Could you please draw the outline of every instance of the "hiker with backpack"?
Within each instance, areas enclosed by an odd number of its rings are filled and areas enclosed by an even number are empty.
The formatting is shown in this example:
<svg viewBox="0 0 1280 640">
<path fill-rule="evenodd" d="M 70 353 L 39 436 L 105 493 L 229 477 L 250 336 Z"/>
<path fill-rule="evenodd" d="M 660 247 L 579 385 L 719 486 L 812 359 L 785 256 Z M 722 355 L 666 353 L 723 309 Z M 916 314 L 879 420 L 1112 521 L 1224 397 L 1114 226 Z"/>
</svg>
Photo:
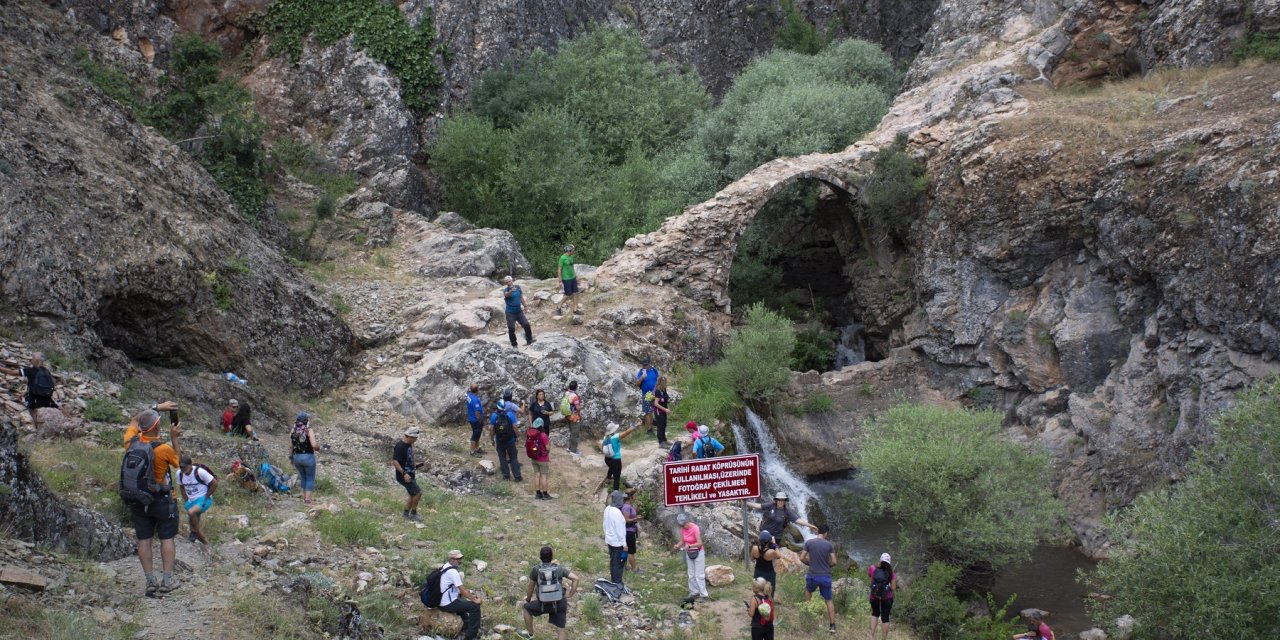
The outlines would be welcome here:
<svg viewBox="0 0 1280 640">
<path fill-rule="evenodd" d="M 13 376 L 19 376 L 26 379 L 26 393 L 24 399 L 24 405 L 27 409 L 35 429 L 40 428 L 38 413 L 39 408 L 49 408 L 58 409 L 59 407 L 52 397 L 56 387 L 55 381 L 49 370 L 45 366 L 42 352 L 32 353 L 30 366 L 14 368 L 0 367 L 0 373 Z"/>
<path fill-rule="evenodd" d="M 178 588 L 180 584 L 173 575 L 176 550 L 174 541 L 179 525 L 177 504 L 168 480 L 170 468 L 180 468 L 179 439 L 181 433 L 176 408 L 170 411 L 171 426 L 169 443 L 159 442 L 160 413 L 154 409 L 148 409 L 135 416 L 136 435 L 128 441 L 121 466 L 119 490 L 122 501 L 129 507 L 137 541 L 136 551 L 146 578 L 145 595 L 149 597 L 159 597 Z M 160 539 L 162 573 L 158 578 L 153 571 L 152 541 L 157 535 Z"/>
<path fill-rule="evenodd" d="M 521 468 L 516 449 L 517 432 L 516 427 L 520 421 L 521 406 L 513 399 L 513 392 L 510 388 L 503 392 L 503 397 L 496 405 L 496 409 L 490 418 L 493 432 L 493 441 L 503 479 L 522 483 Z"/>
<path fill-rule="evenodd" d="M 178 484 L 184 503 L 184 509 L 188 515 L 190 533 L 189 542 L 198 541 L 207 546 L 209 542 L 201 527 L 202 516 L 213 506 L 213 495 L 219 484 L 217 476 L 205 465 L 193 462 L 189 455 L 181 455 Z"/>
<path fill-rule="evenodd" d="M 478 637 L 481 619 L 480 600 L 477 594 L 463 586 L 463 576 L 459 569 L 464 556 L 461 551 L 455 549 L 448 552 L 446 563 L 429 574 L 420 595 L 421 602 L 428 608 L 434 608 L 457 615 L 461 618 L 463 625 L 463 640 L 474 640 Z"/>
<path fill-rule="evenodd" d="M 579 447 L 579 442 L 581 426 L 583 400 L 577 391 L 578 387 L 577 381 L 570 381 L 560 401 L 560 411 L 567 421 L 569 432 L 567 447 L 568 452 L 576 457 L 580 456 Z"/>
<path fill-rule="evenodd" d="M 887 638 L 890 627 L 890 614 L 898 584 L 896 575 L 892 567 L 890 554 L 886 552 L 881 554 L 878 564 L 869 566 L 868 571 L 870 582 L 869 596 L 871 611 L 871 636 L 873 640 L 878 627 L 883 627 L 881 638 Z"/>
<path fill-rule="evenodd" d="M 530 573 L 526 593 L 526 601 L 522 608 L 526 630 L 516 632 L 519 637 L 529 639 L 533 637 L 533 620 L 535 616 L 547 615 L 552 626 L 556 628 L 557 640 L 564 640 L 567 615 L 568 601 L 577 593 L 579 578 L 569 567 L 554 562 L 552 546 L 543 546 L 540 550 L 540 563 L 533 567 Z M 570 583 L 567 592 L 564 582 Z"/>
<path fill-rule="evenodd" d="M 549 437 L 541 429 L 544 418 L 540 417 L 535 419 L 525 434 L 526 440 L 525 444 L 526 452 L 534 469 L 534 484 L 537 500 L 551 500 L 553 496 L 549 495 L 549 474 L 550 470 L 549 457 Z"/>
<path fill-rule="evenodd" d="M 680 528 L 678 534 L 678 543 L 672 548 L 684 551 L 687 571 L 687 580 L 689 596 L 683 600 L 683 605 L 691 607 L 699 597 L 704 598 L 709 597 L 705 575 L 706 557 L 704 545 L 699 526 L 695 523 L 689 513 L 683 511 L 677 514 L 676 522 Z"/>
<path fill-rule="evenodd" d="M 756 577 L 752 583 L 752 600 L 745 602 L 751 618 L 751 640 L 773 640 L 775 624 L 777 620 L 776 604 L 772 599 L 773 589 L 767 579 Z"/>
<path fill-rule="evenodd" d="M 693 448 L 694 458 L 701 459 L 715 457 L 725 450 L 725 446 L 710 435 L 710 429 L 706 424 L 698 426 L 698 435 L 693 444 Z"/>
<path fill-rule="evenodd" d="M 421 433 L 419 427 L 411 427 L 403 433 L 403 438 L 394 446 L 391 464 L 395 470 L 395 478 L 397 483 L 404 487 L 408 495 L 403 514 L 405 519 L 415 522 L 422 522 L 417 513 L 417 507 L 421 497 L 421 489 L 416 482 L 416 470 L 421 467 L 423 463 L 415 463 L 414 458 L 413 445 Z"/>
<path fill-rule="evenodd" d="M 832 571 L 837 561 L 834 545 L 828 540 L 829 527 L 821 524 L 817 529 L 817 535 L 805 542 L 800 558 L 801 562 L 808 566 L 805 582 L 805 601 L 809 602 L 813 593 L 816 589 L 826 602 L 830 633 L 836 634 L 835 609 L 832 597 Z"/>
<path fill-rule="evenodd" d="M 317 448 L 314 434 L 309 424 L 310 416 L 307 412 L 299 412 L 290 436 L 291 452 L 291 460 L 298 473 L 300 485 L 303 491 L 304 504 L 312 505 L 314 501 L 312 497 L 316 476 L 316 459 L 315 452 Z"/>
<path fill-rule="evenodd" d="M 483 433 L 483 404 L 478 394 L 479 390 L 479 384 L 472 383 L 466 396 L 467 419 L 471 428 L 470 453 L 471 457 L 480 457 L 484 452 L 479 443 Z"/>
<path fill-rule="evenodd" d="M 223 433 L 228 434 L 230 433 L 235 416 L 239 409 L 239 403 L 235 398 L 229 399 L 226 407 L 224 408 L 220 424 Z"/>
<path fill-rule="evenodd" d="M 692 457 L 693 453 L 693 445 L 698 436 L 698 424 L 694 421 L 690 421 L 684 425 L 690 440 L 687 444 L 678 439 L 671 446 L 668 453 L 667 461 L 672 462 L 677 462 L 681 461 L 687 456 Z"/>
<path fill-rule="evenodd" d="M 642 368 L 636 372 L 634 383 L 640 390 L 641 396 L 640 411 L 642 424 L 647 435 L 652 429 L 653 404 L 656 397 L 654 393 L 660 375 L 658 370 L 653 366 L 649 358 L 645 357 L 642 363 Z"/>
<path fill-rule="evenodd" d="M 609 423 L 606 428 L 605 435 L 601 442 L 601 448 L 607 468 L 607 472 L 605 477 L 596 488 L 592 495 L 598 494 L 612 479 L 612 490 L 616 491 L 620 489 L 622 466 L 622 447 L 621 440 L 632 434 L 639 427 L 631 427 L 619 432 L 620 426 L 616 423 Z"/>
<path fill-rule="evenodd" d="M 524 301 L 522 288 L 516 284 L 513 276 L 509 275 L 503 278 L 504 285 L 503 292 L 505 316 L 508 336 L 512 348 L 518 348 L 518 344 L 515 329 L 517 323 L 523 328 L 527 347 L 535 341 L 532 334 L 531 326 L 526 315 L 527 307 Z"/>
</svg>

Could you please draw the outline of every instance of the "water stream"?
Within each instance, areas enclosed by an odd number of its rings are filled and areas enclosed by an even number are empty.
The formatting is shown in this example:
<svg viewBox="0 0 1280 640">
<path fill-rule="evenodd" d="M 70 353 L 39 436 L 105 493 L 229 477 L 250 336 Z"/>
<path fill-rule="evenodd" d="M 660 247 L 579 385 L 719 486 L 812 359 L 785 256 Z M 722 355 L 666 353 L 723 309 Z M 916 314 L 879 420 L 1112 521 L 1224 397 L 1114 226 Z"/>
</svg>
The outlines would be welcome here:
<svg viewBox="0 0 1280 640">
<path fill-rule="evenodd" d="M 883 551 L 891 553 L 899 563 L 911 564 L 910 559 L 898 555 L 898 525 L 892 518 L 859 518 L 857 514 L 865 512 L 872 490 L 854 471 L 809 478 L 798 475 L 788 467 L 766 421 L 748 409 L 746 413 L 746 426 L 733 424 L 738 453 L 757 452 L 761 457 L 764 501 L 777 491 L 787 491 L 793 508 L 801 518 L 812 521 L 811 515 L 832 526 L 832 537 L 845 554 L 863 567 L 876 560 Z M 1077 573 L 1092 571 L 1093 562 L 1074 549 L 1042 545 L 1033 550 L 1031 561 L 1004 569 L 998 576 L 992 590 L 998 604 L 1003 604 L 1012 594 L 1018 597 L 1008 612 L 1013 614 L 1022 609 L 1032 607 L 1052 612 L 1048 621 L 1060 638 L 1093 627 L 1085 609 L 1085 588 L 1076 581 Z"/>
<path fill-rule="evenodd" d="M 840 329 L 836 349 L 836 354 L 834 364 L 834 369 L 839 370 L 847 366 L 860 363 L 865 361 L 865 326 L 859 322 L 852 322 Z"/>
</svg>

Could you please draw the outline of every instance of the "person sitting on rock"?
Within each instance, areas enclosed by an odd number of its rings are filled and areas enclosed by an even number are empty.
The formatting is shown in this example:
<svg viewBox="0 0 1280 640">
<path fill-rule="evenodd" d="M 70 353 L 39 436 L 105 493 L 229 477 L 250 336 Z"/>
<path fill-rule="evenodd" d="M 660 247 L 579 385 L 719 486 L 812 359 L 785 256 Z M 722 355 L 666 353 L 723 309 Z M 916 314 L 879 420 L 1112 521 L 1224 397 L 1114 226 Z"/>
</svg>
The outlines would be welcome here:
<svg viewBox="0 0 1280 640">
<path fill-rule="evenodd" d="M 233 435 L 242 436 L 254 441 L 258 441 L 251 423 L 251 407 L 247 402 L 241 404 L 232 420 L 230 433 Z"/>
<path fill-rule="evenodd" d="M 555 627 L 558 640 L 565 640 L 568 601 L 576 594 L 580 578 L 568 567 L 554 562 L 552 546 L 543 546 L 540 550 L 540 563 L 531 570 L 526 591 L 526 601 L 522 608 L 526 629 L 516 634 L 521 638 L 528 639 L 533 638 L 533 616 L 548 615 L 550 624 Z M 569 582 L 566 590 L 564 583 Z"/>
<path fill-rule="evenodd" d="M 239 409 L 239 404 L 238 400 L 231 398 L 224 409 L 221 421 L 222 432 L 226 434 L 230 433 L 235 416 Z"/>
<path fill-rule="evenodd" d="M 772 504 L 764 505 L 760 503 L 746 502 L 745 505 L 749 508 L 762 511 L 762 517 L 761 528 L 768 531 L 774 540 L 780 543 L 787 527 L 792 523 L 812 530 L 816 527 L 812 524 L 799 518 L 797 514 L 788 507 L 788 495 L 784 492 L 778 492 Z"/>
<path fill-rule="evenodd" d="M 439 610 L 457 615 L 463 620 L 463 640 L 475 640 L 479 634 L 481 620 L 480 597 L 463 585 L 463 576 L 459 568 L 464 556 L 460 550 L 452 550 L 448 552 L 448 561 L 442 568 L 444 569 L 440 579 L 441 596 Z"/>
<path fill-rule="evenodd" d="M 194 464 L 190 456 L 184 454 L 180 458 L 180 470 L 178 483 L 184 502 L 184 509 L 188 515 L 190 531 L 189 541 L 193 542 L 198 541 L 207 546 L 209 541 L 202 530 L 201 524 L 202 516 L 213 506 L 213 495 L 219 484 L 217 477 L 204 466 Z"/>
<path fill-rule="evenodd" d="M 32 353 L 30 366 L 14 368 L 0 367 L 0 373 L 13 376 L 20 376 L 26 379 L 26 391 L 24 402 L 32 421 L 34 428 L 39 429 L 38 409 L 43 408 L 59 409 L 52 396 L 55 389 L 55 382 L 53 376 L 44 365 L 42 352 Z"/>
<path fill-rule="evenodd" d="M 531 327 L 526 315 L 527 307 L 524 300 L 522 288 L 516 284 L 513 276 L 508 275 L 504 279 L 503 297 L 505 302 L 505 316 L 510 344 L 514 348 L 518 348 L 515 326 L 518 322 L 524 331 L 527 346 L 535 341 L 532 334 Z"/>
</svg>

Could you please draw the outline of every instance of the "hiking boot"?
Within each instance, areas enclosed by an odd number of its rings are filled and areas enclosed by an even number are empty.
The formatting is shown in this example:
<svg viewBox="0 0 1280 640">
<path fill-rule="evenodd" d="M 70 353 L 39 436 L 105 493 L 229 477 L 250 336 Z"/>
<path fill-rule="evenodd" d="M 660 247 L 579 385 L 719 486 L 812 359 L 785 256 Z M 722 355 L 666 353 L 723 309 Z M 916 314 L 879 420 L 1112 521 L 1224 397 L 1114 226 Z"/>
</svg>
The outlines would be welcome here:
<svg viewBox="0 0 1280 640">
<path fill-rule="evenodd" d="M 158 587 L 157 591 L 160 593 L 168 593 L 178 589 L 181 585 L 177 579 L 172 576 L 163 580 Z"/>
<path fill-rule="evenodd" d="M 470 454 L 471 457 L 481 457 L 483 454 L 478 450 L 474 451 L 471 451 Z"/>
<path fill-rule="evenodd" d="M 529 346 L 536 342 L 536 339 L 531 339 L 526 342 L 526 346 Z"/>
<path fill-rule="evenodd" d="M 408 520 L 413 521 L 411 522 L 419 523 L 423 522 L 422 518 L 417 513 L 412 513 L 408 516 Z"/>
<path fill-rule="evenodd" d="M 197 541 L 197 537 L 195 533 L 193 532 L 191 533 L 190 533 L 188 537 L 188 541 L 191 543 L 195 543 Z"/>
<path fill-rule="evenodd" d="M 516 636 L 524 640 L 531 640 L 534 636 L 525 630 L 521 629 L 516 631 Z"/>
<path fill-rule="evenodd" d="M 552 500 L 553 498 L 548 492 L 544 492 L 542 498 L 544 500 Z"/>
<path fill-rule="evenodd" d="M 830 624 L 828 629 L 830 633 L 834 635 L 836 632 L 836 625 L 834 624 Z"/>
<path fill-rule="evenodd" d="M 152 576 L 148 575 L 146 578 L 145 595 L 149 597 L 153 597 L 155 596 L 159 586 L 159 582 Z"/>
<path fill-rule="evenodd" d="M 523 478 L 519 476 L 517 476 L 514 478 L 514 482 L 520 483 L 518 482 L 523 482 Z"/>
<path fill-rule="evenodd" d="M 689 609 L 693 608 L 698 596 L 688 596 L 682 601 L 681 608 Z"/>
</svg>

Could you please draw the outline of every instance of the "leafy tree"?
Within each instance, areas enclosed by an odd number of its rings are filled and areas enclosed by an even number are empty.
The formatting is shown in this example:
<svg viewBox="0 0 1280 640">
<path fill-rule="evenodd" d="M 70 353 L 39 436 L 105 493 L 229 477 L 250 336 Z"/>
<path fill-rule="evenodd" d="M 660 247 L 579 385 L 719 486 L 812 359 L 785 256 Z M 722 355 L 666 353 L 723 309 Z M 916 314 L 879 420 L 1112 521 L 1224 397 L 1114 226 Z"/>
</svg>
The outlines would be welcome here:
<svg viewBox="0 0 1280 640">
<path fill-rule="evenodd" d="M 830 33 L 823 33 L 797 9 L 793 0 L 782 0 L 781 5 L 783 12 L 784 22 L 775 35 L 774 46 L 778 49 L 787 50 L 809 55 L 817 54 L 829 44 L 832 37 Z"/>
<path fill-rule="evenodd" d="M 873 159 L 874 171 L 867 181 L 861 195 L 867 214 L 882 221 L 897 234 L 904 234 L 917 217 L 919 198 L 926 191 L 928 180 L 924 166 L 906 153 L 906 136 L 900 134 L 891 146 L 878 152 Z"/>
<path fill-rule="evenodd" d="M 1049 489 L 1050 468 L 1047 454 L 1008 440 L 1001 432 L 1001 415 L 993 411 L 974 411 L 900 403 L 869 424 L 860 446 L 858 466 L 870 476 L 876 508 L 892 514 L 902 527 L 903 543 L 921 557 L 944 561 L 966 569 L 988 563 L 994 569 L 1027 558 L 1040 538 L 1057 531 L 1062 508 Z"/>
<path fill-rule="evenodd" d="M 1101 563 L 1089 583 L 1111 598 L 1090 601 L 1095 615 L 1108 622 L 1125 613 L 1136 617 L 1138 638 L 1205 638 L 1225 636 L 1270 637 L 1280 625 L 1280 567 L 1280 380 L 1273 379 L 1241 394 L 1235 407 L 1215 418 L 1214 443 L 1196 453 L 1182 484 L 1143 495 L 1129 507 L 1103 523 L 1112 544 L 1110 559 Z"/>
</svg>

